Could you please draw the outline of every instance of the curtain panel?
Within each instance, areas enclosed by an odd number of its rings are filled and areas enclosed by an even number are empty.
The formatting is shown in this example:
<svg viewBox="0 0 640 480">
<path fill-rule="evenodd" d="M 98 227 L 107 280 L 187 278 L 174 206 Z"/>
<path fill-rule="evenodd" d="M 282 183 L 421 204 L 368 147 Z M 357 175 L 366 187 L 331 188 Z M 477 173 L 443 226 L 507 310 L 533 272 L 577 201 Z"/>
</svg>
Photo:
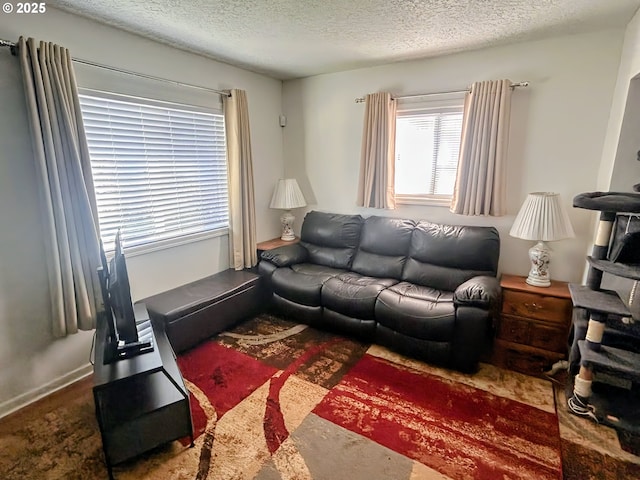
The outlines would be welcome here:
<svg viewBox="0 0 640 480">
<path fill-rule="evenodd" d="M 233 89 L 230 96 L 223 97 L 227 150 L 228 172 L 229 208 L 229 243 L 231 267 L 237 271 L 257 265 L 255 204 L 251 141 L 247 98 L 245 90 Z"/>
<path fill-rule="evenodd" d="M 480 215 L 501 216 L 506 214 L 506 165 L 512 88 L 510 80 L 475 82 L 465 100 L 460 151 L 455 186 L 450 210 L 454 213 L 465 215 Z"/>
<path fill-rule="evenodd" d="M 397 102 L 392 98 L 390 93 L 380 92 L 366 95 L 365 100 L 365 109 L 357 199 L 356 204 L 360 206 L 383 209 L 395 209 L 395 137 Z"/>
<path fill-rule="evenodd" d="M 46 254 L 53 327 L 53 334 L 58 337 L 94 328 L 98 309 L 102 309 L 101 294 L 96 268 L 100 265 L 98 217 L 89 154 L 82 120 L 72 59 L 68 50 L 57 45 L 20 37 L 18 44 L 18 53 L 26 99 L 28 120 L 32 138 L 33 153 L 40 184 L 39 188 L 42 207 L 42 221 Z"/>
</svg>

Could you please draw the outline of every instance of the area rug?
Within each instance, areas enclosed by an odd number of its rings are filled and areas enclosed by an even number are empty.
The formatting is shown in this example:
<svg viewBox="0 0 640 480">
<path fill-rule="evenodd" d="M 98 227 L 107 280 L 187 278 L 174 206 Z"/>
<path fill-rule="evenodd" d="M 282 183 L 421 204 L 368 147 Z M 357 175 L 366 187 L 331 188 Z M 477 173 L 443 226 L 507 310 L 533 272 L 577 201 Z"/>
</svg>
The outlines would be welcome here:
<svg viewBox="0 0 640 480">
<path fill-rule="evenodd" d="M 589 464 L 588 450 L 562 449 L 551 383 L 484 365 L 472 376 L 434 367 L 377 347 L 263 314 L 179 356 L 178 361 L 190 391 L 196 439 L 194 449 L 185 442 L 173 442 L 114 468 L 116 479 L 310 479 L 386 480 L 448 479 L 563 479 L 561 450 Z M 0 479 L 79 479 L 106 478 L 99 433 L 95 419 L 89 381 L 0 422 Z"/>
<path fill-rule="evenodd" d="M 524 404 L 378 355 L 367 345 L 339 336 L 289 323 L 275 317 L 262 317 L 178 357 L 179 365 L 192 393 L 192 416 L 197 437 L 190 468 L 184 462 L 184 455 L 167 454 L 160 467 L 164 472 L 173 465 L 172 474 L 180 475 L 186 468 L 194 472 L 194 478 L 229 479 L 377 479 L 381 480 L 444 479 L 562 479 L 558 422 L 555 413 Z M 156 462 L 140 462 L 132 468 L 126 468 L 121 478 L 161 478 Z"/>
</svg>

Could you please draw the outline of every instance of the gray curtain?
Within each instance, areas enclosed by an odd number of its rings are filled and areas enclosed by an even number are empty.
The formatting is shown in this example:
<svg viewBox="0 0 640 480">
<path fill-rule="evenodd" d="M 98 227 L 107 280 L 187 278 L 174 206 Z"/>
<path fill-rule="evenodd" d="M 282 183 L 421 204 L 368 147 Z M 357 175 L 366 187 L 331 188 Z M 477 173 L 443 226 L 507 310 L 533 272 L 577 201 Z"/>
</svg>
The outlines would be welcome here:
<svg viewBox="0 0 640 480">
<path fill-rule="evenodd" d="M 381 92 L 365 95 L 365 107 L 357 201 L 358 206 L 386 209 L 395 209 L 395 138 L 397 105 L 390 93 Z"/>
<path fill-rule="evenodd" d="M 68 50 L 50 43 L 37 43 L 32 39 L 25 40 L 21 37 L 18 43 L 18 51 L 26 99 L 28 119 L 32 136 L 33 153 L 40 184 L 42 215 L 54 335 L 59 337 L 95 327 L 96 312 L 101 304 L 101 293 L 96 270 L 100 263 L 99 250 L 99 229 L 89 154 L 82 121 L 72 60 Z"/>
<path fill-rule="evenodd" d="M 231 267 L 237 270 L 253 267 L 257 264 L 255 207 L 251 141 L 247 98 L 245 90 L 232 89 L 230 97 L 223 97 L 227 150 L 228 172 L 229 208 L 229 227 L 230 257 Z"/>
<path fill-rule="evenodd" d="M 460 151 L 455 187 L 450 210 L 454 213 L 466 215 L 481 215 L 500 216 L 506 214 L 506 161 L 508 142 L 510 110 L 512 89 L 510 80 L 477 82 L 472 85 L 471 90 L 466 96 L 465 101 Z"/>
</svg>

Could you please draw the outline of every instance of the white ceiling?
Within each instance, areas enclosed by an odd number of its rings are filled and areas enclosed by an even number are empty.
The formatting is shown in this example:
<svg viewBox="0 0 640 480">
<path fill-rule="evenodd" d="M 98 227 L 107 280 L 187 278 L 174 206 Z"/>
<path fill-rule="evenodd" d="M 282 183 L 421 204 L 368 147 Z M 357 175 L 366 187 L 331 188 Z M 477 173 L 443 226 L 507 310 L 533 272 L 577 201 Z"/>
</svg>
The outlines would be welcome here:
<svg viewBox="0 0 640 480">
<path fill-rule="evenodd" d="M 434 56 L 502 44 L 626 25 L 640 5 L 639 0 L 320 0 L 50 0 L 47 4 L 75 13 L 184 49 L 280 79 L 289 79 L 410 59 Z"/>
</svg>

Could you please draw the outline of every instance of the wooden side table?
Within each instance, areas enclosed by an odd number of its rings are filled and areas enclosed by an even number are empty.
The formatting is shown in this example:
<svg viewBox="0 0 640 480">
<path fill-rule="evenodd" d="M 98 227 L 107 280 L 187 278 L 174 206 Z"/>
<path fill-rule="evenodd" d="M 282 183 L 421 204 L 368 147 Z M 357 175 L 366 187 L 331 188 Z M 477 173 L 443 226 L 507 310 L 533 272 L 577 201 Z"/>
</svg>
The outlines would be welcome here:
<svg viewBox="0 0 640 480">
<path fill-rule="evenodd" d="M 257 243 L 258 259 L 263 251 L 270 250 L 283 246 L 298 243 L 300 240 L 297 236 L 294 240 L 288 241 L 283 240 L 279 237 Z"/>
<path fill-rule="evenodd" d="M 540 376 L 559 360 L 565 359 L 568 351 L 568 335 L 571 322 L 572 304 L 567 282 L 553 281 L 550 287 L 535 287 L 527 284 L 524 277 L 504 274 L 501 279 L 502 295 L 503 295 L 501 312 L 491 362 L 495 365 L 534 376 Z"/>
</svg>

